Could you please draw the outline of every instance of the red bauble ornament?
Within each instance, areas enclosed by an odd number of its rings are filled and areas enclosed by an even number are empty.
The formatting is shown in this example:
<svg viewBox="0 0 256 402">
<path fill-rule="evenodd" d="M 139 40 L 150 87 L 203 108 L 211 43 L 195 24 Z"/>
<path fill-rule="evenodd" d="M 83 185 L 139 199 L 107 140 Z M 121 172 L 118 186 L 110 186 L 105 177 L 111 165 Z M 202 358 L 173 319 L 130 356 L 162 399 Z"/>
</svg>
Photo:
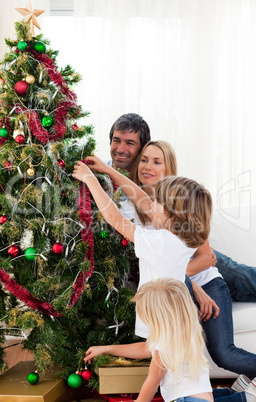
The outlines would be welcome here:
<svg viewBox="0 0 256 402">
<path fill-rule="evenodd" d="M 16 256 L 20 255 L 21 251 L 20 247 L 16 245 L 11 245 L 8 249 L 7 251 L 9 256 L 12 258 L 16 257 Z"/>
<path fill-rule="evenodd" d="M 81 376 L 85 381 L 89 381 L 90 379 L 93 375 L 93 374 L 90 370 L 86 369 L 82 371 Z"/>
<path fill-rule="evenodd" d="M 73 130 L 77 130 L 79 128 L 77 124 L 74 124 L 72 127 Z"/>
<path fill-rule="evenodd" d="M 65 166 L 65 162 L 61 159 L 58 159 L 57 161 L 59 166 L 62 168 L 66 167 Z"/>
<path fill-rule="evenodd" d="M 124 247 L 127 247 L 129 244 L 129 240 L 125 238 L 124 237 L 121 241 L 121 245 Z"/>
<path fill-rule="evenodd" d="M 15 91 L 18 95 L 22 95 L 21 96 L 26 94 L 27 90 L 29 85 L 24 81 L 18 81 L 15 85 L 14 87 Z"/>
<path fill-rule="evenodd" d="M 17 135 L 15 138 L 15 142 L 19 144 L 20 144 L 24 143 L 25 139 L 26 138 L 22 135 Z"/>
<path fill-rule="evenodd" d="M 5 164 L 5 168 L 8 168 L 6 169 L 11 170 L 12 166 L 10 162 L 8 160 Z"/>
<path fill-rule="evenodd" d="M 64 248 L 62 244 L 58 242 L 54 244 L 52 248 L 52 251 L 56 254 L 61 254 L 64 250 Z"/>
<path fill-rule="evenodd" d="M 0 224 L 4 224 L 8 219 L 5 215 L 1 215 L 0 218 Z"/>
</svg>

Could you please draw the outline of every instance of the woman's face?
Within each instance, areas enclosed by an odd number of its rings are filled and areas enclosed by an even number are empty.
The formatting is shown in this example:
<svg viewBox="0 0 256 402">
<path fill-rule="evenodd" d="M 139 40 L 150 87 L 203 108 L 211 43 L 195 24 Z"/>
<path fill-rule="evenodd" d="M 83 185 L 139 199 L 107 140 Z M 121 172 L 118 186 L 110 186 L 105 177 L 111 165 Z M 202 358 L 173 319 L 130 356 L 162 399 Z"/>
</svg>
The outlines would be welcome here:
<svg viewBox="0 0 256 402">
<path fill-rule="evenodd" d="M 139 181 L 143 184 L 141 185 L 155 186 L 159 180 L 167 175 L 166 171 L 166 167 L 163 153 L 161 149 L 154 145 L 150 145 L 142 152 L 140 161 L 138 165 L 138 175 Z"/>
</svg>

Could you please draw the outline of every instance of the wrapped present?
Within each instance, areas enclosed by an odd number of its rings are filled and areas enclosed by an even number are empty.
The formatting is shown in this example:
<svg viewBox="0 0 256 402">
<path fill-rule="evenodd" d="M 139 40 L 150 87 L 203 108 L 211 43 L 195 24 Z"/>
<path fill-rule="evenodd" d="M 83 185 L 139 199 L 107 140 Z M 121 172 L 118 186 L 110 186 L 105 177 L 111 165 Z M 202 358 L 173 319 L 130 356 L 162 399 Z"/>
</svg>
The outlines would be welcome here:
<svg viewBox="0 0 256 402">
<path fill-rule="evenodd" d="M 28 374 L 36 370 L 35 365 L 33 361 L 22 361 L 14 366 L 4 374 L 0 376 L 0 402 L 28 402 L 28 400 L 31 402 L 61 402 L 65 400 L 64 397 L 66 393 L 66 382 L 62 379 L 56 378 L 55 374 L 56 370 L 46 373 L 44 377 L 40 378 L 38 383 L 35 385 L 30 384 L 27 380 Z"/>
<path fill-rule="evenodd" d="M 139 364 L 126 366 L 112 365 L 107 365 L 99 367 L 98 371 L 99 379 L 99 394 L 114 394 L 135 393 L 139 393 L 142 385 L 144 382 L 148 374 L 149 364 L 145 363 Z"/>
</svg>

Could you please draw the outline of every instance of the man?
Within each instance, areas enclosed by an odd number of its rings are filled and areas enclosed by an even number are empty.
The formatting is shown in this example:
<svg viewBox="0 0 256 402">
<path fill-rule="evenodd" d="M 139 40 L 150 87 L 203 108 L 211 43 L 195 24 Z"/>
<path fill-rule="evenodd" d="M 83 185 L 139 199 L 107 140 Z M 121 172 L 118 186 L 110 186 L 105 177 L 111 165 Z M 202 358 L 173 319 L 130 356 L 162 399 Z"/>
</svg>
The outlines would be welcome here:
<svg viewBox="0 0 256 402">
<path fill-rule="evenodd" d="M 148 125 L 142 117 L 134 113 L 129 113 L 121 116 L 115 121 L 111 128 L 109 136 L 110 138 L 110 151 L 113 167 L 123 169 L 121 170 L 126 170 L 131 173 L 136 164 L 136 160 L 146 143 L 150 141 L 150 130 Z"/>
</svg>

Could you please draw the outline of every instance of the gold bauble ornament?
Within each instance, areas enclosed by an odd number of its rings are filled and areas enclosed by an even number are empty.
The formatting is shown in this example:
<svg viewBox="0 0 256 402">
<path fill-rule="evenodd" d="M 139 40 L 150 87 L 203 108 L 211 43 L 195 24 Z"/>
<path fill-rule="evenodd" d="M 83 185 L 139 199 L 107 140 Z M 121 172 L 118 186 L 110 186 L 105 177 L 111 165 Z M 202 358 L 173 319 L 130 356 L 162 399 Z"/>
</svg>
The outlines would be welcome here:
<svg viewBox="0 0 256 402">
<path fill-rule="evenodd" d="M 25 134 L 23 129 L 20 128 L 13 131 L 13 136 L 14 140 L 18 135 L 21 135 L 25 137 Z"/>
<path fill-rule="evenodd" d="M 35 77 L 32 75 L 27 75 L 25 79 L 25 80 L 27 84 L 32 85 L 35 81 Z"/>
<path fill-rule="evenodd" d="M 35 170 L 31 165 L 27 170 L 27 174 L 30 176 L 34 176 L 35 172 Z"/>
</svg>

